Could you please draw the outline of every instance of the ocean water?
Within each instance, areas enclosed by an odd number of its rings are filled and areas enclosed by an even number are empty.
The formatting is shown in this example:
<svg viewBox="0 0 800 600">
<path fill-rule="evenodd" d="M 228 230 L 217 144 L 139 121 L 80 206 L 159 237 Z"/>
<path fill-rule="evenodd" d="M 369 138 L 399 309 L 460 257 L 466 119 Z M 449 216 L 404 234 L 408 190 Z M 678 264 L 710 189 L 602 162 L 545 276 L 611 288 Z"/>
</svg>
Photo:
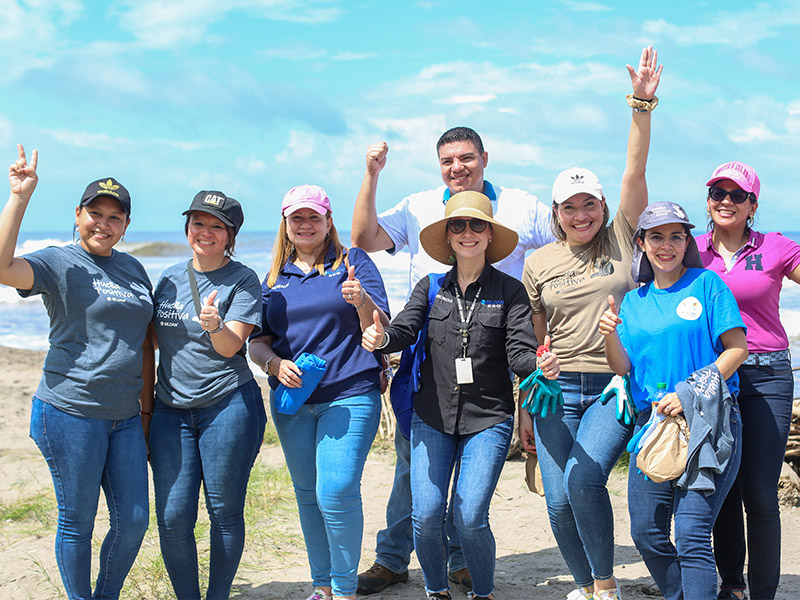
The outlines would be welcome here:
<svg viewBox="0 0 800 600">
<path fill-rule="evenodd" d="M 23 299 L 13 289 L 0 285 L 0 345 L 25 349 L 46 350 L 48 346 L 48 317 L 39 296 Z M 141 261 L 155 286 L 161 273 L 166 267 L 190 259 L 191 251 L 182 232 L 168 233 L 143 233 L 129 232 L 117 248 L 132 254 Z M 384 251 L 371 255 L 383 276 L 392 311 L 395 315 L 404 305 L 407 290 L 409 257 L 405 251 L 391 256 Z M 243 232 L 237 237 L 236 259 L 251 267 L 263 279 L 271 263 L 271 253 L 275 232 Z M 788 335 L 793 356 L 793 366 L 800 367 L 800 286 L 786 280 L 781 295 L 781 318 Z M 50 245 L 64 245 L 72 242 L 70 238 L 54 233 L 30 233 L 21 235 L 16 250 L 16 256 Z M 783 232 L 788 237 L 800 243 L 800 232 Z M 347 232 L 342 232 L 342 240 L 350 239 Z M 796 376 L 796 391 L 800 389 Z"/>
</svg>

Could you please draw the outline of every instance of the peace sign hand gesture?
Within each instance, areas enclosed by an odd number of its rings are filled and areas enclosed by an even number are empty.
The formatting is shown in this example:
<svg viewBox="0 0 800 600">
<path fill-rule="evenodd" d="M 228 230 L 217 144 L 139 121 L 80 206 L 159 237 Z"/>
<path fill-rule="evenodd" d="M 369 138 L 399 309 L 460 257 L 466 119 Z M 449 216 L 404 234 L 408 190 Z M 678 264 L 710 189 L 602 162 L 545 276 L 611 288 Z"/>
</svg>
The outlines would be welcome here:
<svg viewBox="0 0 800 600">
<path fill-rule="evenodd" d="M 38 182 L 38 177 L 36 171 L 38 160 L 38 150 L 33 150 L 30 163 L 27 162 L 26 155 L 22 144 L 17 144 L 18 158 L 9 168 L 9 181 L 11 194 L 20 198 L 27 202 L 29 201 Z"/>
<path fill-rule="evenodd" d="M 625 65 L 631 78 L 634 97 L 644 100 L 649 100 L 654 97 L 660 81 L 663 65 L 657 66 L 657 52 L 650 46 L 643 48 L 638 68 L 636 70 L 630 65 Z"/>
</svg>

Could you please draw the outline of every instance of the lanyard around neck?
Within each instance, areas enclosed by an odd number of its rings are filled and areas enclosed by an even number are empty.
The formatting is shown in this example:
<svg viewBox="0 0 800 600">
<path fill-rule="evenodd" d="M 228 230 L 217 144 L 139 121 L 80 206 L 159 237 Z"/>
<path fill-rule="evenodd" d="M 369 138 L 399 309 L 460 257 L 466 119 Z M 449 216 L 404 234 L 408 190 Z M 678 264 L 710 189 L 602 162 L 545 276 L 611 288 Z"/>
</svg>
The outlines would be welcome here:
<svg viewBox="0 0 800 600">
<path fill-rule="evenodd" d="M 462 297 L 458 283 L 456 281 L 455 286 L 456 303 L 458 310 L 461 323 L 459 331 L 462 339 L 461 343 L 462 349 L 462 358 L 466 358 L 469 341 L 469 332 L 468 328 L 477 305 L 482 289 L 479 284 L 479 286 L 472 303 L 465 315 L 466 307 L 466 302 Z"/>
</svg>

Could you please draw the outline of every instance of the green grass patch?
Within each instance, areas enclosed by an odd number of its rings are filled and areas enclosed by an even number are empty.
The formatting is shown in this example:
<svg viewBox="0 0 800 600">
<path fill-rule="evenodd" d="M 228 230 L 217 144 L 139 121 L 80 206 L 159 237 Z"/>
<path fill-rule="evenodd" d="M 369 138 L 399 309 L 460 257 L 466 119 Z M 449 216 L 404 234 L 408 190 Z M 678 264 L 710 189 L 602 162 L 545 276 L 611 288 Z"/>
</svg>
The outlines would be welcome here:
<svg viewBox="0 0 800 600">
<path fill-rule="evenodd" d="M 290 530 L 297 522 L 294 494 L 288 470 L 283 466 L 276 468 L 264 466 L 258 459 L 251 472 L 245 506 L 246 542 L 240 568 L 249 565 L 257 566 L 272 558 L 303 549 L 303 538 Z M 163 600 L 175 598 L 160 552 L 155 511 L 151 510 L 150 526 L 136 561 L 126 581 L 121 597 L 136 600 Z M 210 526 L 201 491 L 197 524 L 195 528 L 201 589 L 207 586 L 210 557 L 209 535 Z M 102 540 L 97 539 L 95 552 L 99 552 L 99 545 Z"/>
<path fill-rule="evenodd" d="M 57 505 L 52 491 L 41 491 L 34 494 L 16 500 L 10 503 L 0 503 L 0 521 L 8 523 L 37 523 L 45 527 L 52 526 L 55 522 L 57 515 Z"/>
</svg>

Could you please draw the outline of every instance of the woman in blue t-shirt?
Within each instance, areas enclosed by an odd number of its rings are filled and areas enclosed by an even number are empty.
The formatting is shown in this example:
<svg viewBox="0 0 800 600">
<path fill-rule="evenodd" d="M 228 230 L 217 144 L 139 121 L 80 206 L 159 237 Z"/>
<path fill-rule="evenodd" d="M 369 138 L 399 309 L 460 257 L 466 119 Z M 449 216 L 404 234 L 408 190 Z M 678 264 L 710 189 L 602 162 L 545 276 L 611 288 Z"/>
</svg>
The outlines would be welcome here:
<svg viewBox="0 0 800 600">
<path fill-rule="evenodd" d="M 256 272 L 231 258 L 244 215 L 239 202 L 218 191 L 200 191 L 186 212 L 185 230 L 193 258 L 165 269 L 154 291 L 155 313 L 153 323 L 160 353 L 154 412 L 149 438 L 160 543 L 165 566 L 178 599 L 200 600 L 197 552 L 194 535 L 201 482 L 211 523 L 209 578 L 206 599 L 227 600 L 245 543 L 244 503 L 250 472 L 263 439 L 266 417 L 261 393 L 247 362 L 245 349 L 248 335 L 261 329 L 260 286 Z"/>
<path fill-rule="evenodd" d="M 663 415 L 676 416 L 685 412 L 690 428 L 689 462 L 685 473 L 677 481 L 654 482 L 637 470 L 637 451 L 631 453 L 628 498 L 632 537 L 664 598 L 716 598 L 716 570 L 710 541 L 712 526 L 737 473 L 741 457 L 741 421 L 736 400 L 738 384 L 737 368 L 747 356 L 744 324 L 731 291 L 715 273 L 703 269 L 696 243 L 689 230 L 693 228 L 681 206 L 671 202 L 656 202 L 647 207 L 638 222 L 632 272 L 634 280 L 644 285 L 625 294 L 618 313 L 614 298 L 609 296 L 609 308 L 602 316 L 598 327 L 605 340 L 606 357 L 612 370 L 621 376 L 630 371 L 631 391 L 640 413 L 633 438 L 651 418 L 653 406 Z M 651 404 L 661 383 L 669 391 L 656 405 Z M 675 546 L 670 539 L 671 521 L 675 518 Z"/>
<path fill-rule="evenodd" d="M 28 162 L 22 145 L 18 145 L 18 160 L 9 167 L 10 197 L 0 216 L 0 284 L 16 288 L 22 297 L 41 293 L 50 321 L 50 346 L 43 365 L 44 374 L 32 400 L 30 434 L 46 460 L 53 479 L 59 513 L 55 549 L 57 562 L 68 599 L 117 598 L 138 551 L 149 522 L 146 445 L 142 427 L 152 413 L 152 348 L 145 334 L 153 313 L 151 285 L 143 267 L 135 258 L 114 249 L 130 222 L 130 194 L 113 178 L 98 179 L 87 187 L 75 211 L 75 229 L 79 238 L 78 243 L 62 247 L 49 247 L 21 257 L 13 256 L 21 221 L 37 183 L 37 150 Z M 105 495 L 110 525 L 100 550 L 99 568 L 94 593 L 91 585 L 92 535 L 101 488 Z"/>
<path fill-rule="evenodd" d="M 363 467 L 380 419 L 380 357 L 361 348 L 361 325 L 372 324 L 375 309 L 388 324 L 388 304 L 382 279 L 375 265 L 363 250 L 343 248 L 332 220 L 330 200 L 319 186 L 302 185 L 291 189 L 284 197 L 271 269 L 263 284 L 263 335 L 250 340 L 250 357 L 267 373 L 273 393 L 272 414 L 294 486 L 314 587 L 309 600 L 355 599 L 363 526 L 360 484 Z M 310 372 L 304 373 L 297 363 L 305 352 L 324 360 L 326 369 L 315 388 L 309 384 Z M 294 411 L 275 404 L 285 388 L 297 390 L 305 385 L 311 389 L 305 403 Z"/>
</svg>

